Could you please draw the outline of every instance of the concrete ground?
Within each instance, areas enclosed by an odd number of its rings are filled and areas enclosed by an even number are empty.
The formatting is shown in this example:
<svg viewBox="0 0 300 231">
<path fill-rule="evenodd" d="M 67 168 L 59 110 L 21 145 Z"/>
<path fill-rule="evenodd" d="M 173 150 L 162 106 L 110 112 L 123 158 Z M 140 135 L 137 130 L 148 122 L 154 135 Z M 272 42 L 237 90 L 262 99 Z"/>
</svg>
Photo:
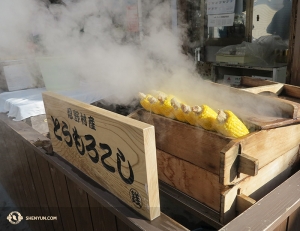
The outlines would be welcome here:
<svg viewBox="0 0 300 231">
<path fill-rule="evenodd" d="M 17 224 L 12 224 L 8 221 L 7 217 L 11 212 L 16 211 L 21 211 L 17 207 L 4 188 L 0 182 L 0 230 L 3 231 L 31 231 L 26 221 L 25 220 L 25 216 L 23 216 L 23 220 L 21 220 L 21 222 Z"/>
</svg>

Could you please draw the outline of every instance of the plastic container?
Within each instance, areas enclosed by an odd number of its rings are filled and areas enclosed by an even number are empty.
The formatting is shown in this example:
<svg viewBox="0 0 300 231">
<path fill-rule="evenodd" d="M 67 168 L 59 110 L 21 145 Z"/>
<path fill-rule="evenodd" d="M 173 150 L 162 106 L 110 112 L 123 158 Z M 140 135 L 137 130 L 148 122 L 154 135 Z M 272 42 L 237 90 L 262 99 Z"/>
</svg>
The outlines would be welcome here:
<svg viewBox="0 0 300 231">
<path fill-rule="evenodd" d="M 41 57 L 36 59 L 38 64 L 43 78 L 46 89 L 50 91 L 66 90 L 75 89 L 79 87 L 80 79 L 74 68 L 74 65 L 69 58 L 65 57 Z"/>
</svg>

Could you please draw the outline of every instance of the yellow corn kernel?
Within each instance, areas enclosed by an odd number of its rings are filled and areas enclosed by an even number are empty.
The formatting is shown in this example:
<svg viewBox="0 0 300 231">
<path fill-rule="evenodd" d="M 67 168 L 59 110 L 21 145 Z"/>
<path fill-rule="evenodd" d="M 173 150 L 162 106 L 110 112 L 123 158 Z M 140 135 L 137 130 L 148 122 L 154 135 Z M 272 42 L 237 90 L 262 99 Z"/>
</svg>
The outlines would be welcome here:
<svg viewBox="0 0 300 231">
<path fill-rule="evenodd" d="M 173 113 L 176 119 L 182 122 L 186 122 L 185 115 L 183 111 L 182 110 L 180 101 L 174 97 L 171 100 L 171 104 L 173 108 Z"/>
<path fill-rule="evenodd" d="M 148 99 L 149 97 L 153 97 L 149 94 L 145 95 L 144 93 L 139 92 L 140 103 L 143 108 L 148 111 L 151 111 L 151 104 Z"/>
<path fill-rule="evenodd" d="M 174 117 L 172 104 L 171 106 L 171 99 L 175 96 L 170 95 L 166 95 L 165 93 L 160 92 L 158 96 L 158 99 L 160 103 L 160 113 L 165 116 L 173 119 Z"/>
<path fill-rule="evenodd" d="M 195 126 L 197 122 L 197 118 L 196 114 L 192 111 L 192 109 L 189 105 L 183 104 L 181 104 L 181 108 L 184 113 L 185 120 L 190 124 Z"/>
<path fill-rule="evenodd" d="M 208 106 L 204 104 L 205 105 L 191 107 L 193 108 L 191 110 L 195 112 L 197 116 L 197 120 L 196 124 L 202 127 L 207 130 L 213 131 L 214 129 L 214 122 L 216 119 L 218 114 L 211 108 Z"/>
<path fill-rule="evenodd" d="M 149 103 L 150 101 L 151 107 L 151 111 L 156 114 L 161 114 L 160 109 L 160 103 L 157 98 L 156 98 L 152 96 L 151 95 L 148 99 Z"/>
<path fill-rule="evenodd" d="M 215 121 L 214 126 L 217 132 L 221 133 L 225 136 L 233 137 L 234 138 L 238 138 L 242 136 L 246 135 L 250 132 L 247 128 L 237 116 L 232 112 L 228 110 L 218 110 L 218 115 Z"/>
</svg>

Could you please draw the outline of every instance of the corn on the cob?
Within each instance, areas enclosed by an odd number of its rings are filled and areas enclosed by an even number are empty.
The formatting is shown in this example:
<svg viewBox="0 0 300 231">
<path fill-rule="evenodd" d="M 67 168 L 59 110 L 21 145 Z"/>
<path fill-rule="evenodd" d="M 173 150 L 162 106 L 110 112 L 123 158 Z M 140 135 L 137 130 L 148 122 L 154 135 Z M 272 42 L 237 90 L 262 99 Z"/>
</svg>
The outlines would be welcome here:
<svg viewBox="0 0 300 231">
<path fill-rule="evenodd" d="M 160 113 L 165 116 L 170 118 L 174 118 L 173 109 L 172 105 L 171 104 L 171 99 L 175 96 L 170 95 L 166 95 L 165 93 L 160 92 L 158 96 L 158 99 L 160 103 Z"/>
<path fill-rule="evenodd" d="M 150 111 L 151 111 L 151 105 L 153 105 L 149 102 L 148 98 L 153 96 L 149 94 L 145 95 L 144 93 L 139 92 L 140 102 L 141 105 L 145 110 Z"/>
<path fill-rule="evenodd" d="M 160 109 L 160 103 L 157 98 L 156 98 L 152 96 L 151 95 L 148 99 L 149 103 L 150 101 L 151 107 L 151 111 L 156 114 L 161 114 Z"/>
<path fill-rule="evenodd" d="M 185 115 L 183 111 L 182 110 L 180 101 L 179 100 L 178 101 L 175 97 L 171 99 L 171 104 L 173 108 L 173 113 L 176 119 L 182 122 L 186 122 Z"/>
<path fill-rule="evenodd" d="M 190 124 L 195 126 L 197 121 L 197 117 L 195 113 L 196 112 L 193 112 L 190 106 L 185 104 L 181 104 L 181 108 L 184 113 L 184 116 L 187 122 Z"/>
<path fill-rule="evenodd" d="M 249 133 L 248 129 L 247 128 L 238 117 L 228 110 L 218 110 L 218 115 L 215 121 L 214 126 L 217 132 L 218 132 L 226 136 L 237 138 L 245 135 Z"/>
<path fill-rule="evenodd" d="M 204 104 L 204 105 L 192 107 L 192 111 L 194 111 L 197 117 L 197 120 L 196 125 L 198 125 L 202 127 L 207 130 L 213 131 L 214 129 L 214 122 L 217 117 L 218 114 L 211 108 L 208 106 Z"/>
</svg>

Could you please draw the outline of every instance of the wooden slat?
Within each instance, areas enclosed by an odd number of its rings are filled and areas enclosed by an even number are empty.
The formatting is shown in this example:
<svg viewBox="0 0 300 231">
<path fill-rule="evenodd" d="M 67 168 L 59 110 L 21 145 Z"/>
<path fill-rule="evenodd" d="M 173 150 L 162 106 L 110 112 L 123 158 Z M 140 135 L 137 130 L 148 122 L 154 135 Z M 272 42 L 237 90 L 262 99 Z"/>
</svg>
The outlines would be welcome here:
<svg viewBox="0 0 300 231">
<path fill-rule="evenodd" d="M 36 159 L 39 169 L 44 189 L 48 204 L 50 212 L 52 216 L 57 216 L 57 221 L 53 221 L 53 225 L 55 230 L 62 231 L 64 230 L 61 215 L 59 210 L 56 196 L 53 183 L 49 166 L 47 161 L 37 152 Z"/>
<path fill-rule="evenodd" d="M 253 77 L 242 76 L 241 81 L 241 86 L 248 87 L 256 87 L 270 85 L 276 84 L 276 82 L 267 80 L 252 78 Z"/>
<path fill-rule="evenodd" d="M 240 152 L 240 143 L 233 140 L 226 146 L 221 150 L 220 155 L 220 178 L 219 180 L 222 185 L 228 185 L 233 184 L 232 182 L 237 178 L 238 174 L 237 165 L 238 167 L 238 156 Z"/>
<path fill-rule="evenodd" d="M 85 191 L 77 186 L 75 183 L 70 180 L 70 179 L 66 178 L 67 182 L 68 189 L 74 216 L 77 230 L 93 230 L 93 225 L 89 208 L 88 200 L 87 199 L 87 195 Z"/>
<path fill-rule="evenodd" d="M 273 230 L 275 231 L 286 231 L 287 230 L 287 226 L 288 218 L 282 222 L 278 227 Z"/>
<path fill-rule="evenodd" d="M 239 214 L 243 212 L 253 205 L 256 201 L 253 199 L 243 194 L 239 194 L 241 195 L 237 195 L 236 208 L 236 210 L 238 213 Z"/>
<path fill-rule="evenodd" d="M 19 139 L 14 133 L 15 140 L 15 144 L 18 148 L 19 151 L 18 154 L 19 159 L 23 168 L 23 173 L 25 178 L 26 178 L 25 182 L 26 186 L 25 185 L 25 190 L 28 190 L 28 194 L 30 195 L 29 201 L 30 199 L 32 201 L 30 202 L 32 207 L 31 212 L 32 213 L 28 215 L 39 216 L 43 215 L 42 214 L 42 210 L 40 206 L 40 203 L 35 184 L 34 183 L 31 170 L 28 162 L 27 155 L 33 155 L 27 148 L 26 144 L 23 143 L 23 140 Z M 41 230 L 46 230 L 46 228 L 45 221 L 31 221 L 37 223 L 37 227 Z"/>
<path fill-rule="evenodd" d="M 27 145 L 24 145 L 24 147 L 27 157 L 30 168 L 30 170 L 32 174 L 32 178 L 34 183 L 37 196 L 39 200 L 39 204 L 41 208 L 42 214 L 39 215 L 42 216 L 52 216 L 49 209 L 42 181 L 38 167 L 36 160 L 36 152 Z M 54 221 L 44 221 L 46 230 L 52 231 L 54 229 L 53 222 Z"/>
<path fill-rule="evenodd" d="M 297 209 L 289 216 L 288 221 L 287 231 L 298 231 L 300 226 L 300 207 L 297 208 L 299 209 Z"/>
<path fill-rule="evenodd" d="M 116 218 L 113 214 L 103 207 L 99 202 L 89 195 L 88 194 L 88 199 L 90 208 L 91 216 L 93 223 L 94 231 L 99 231 L 106 230 L 117 231 Z"/>
<path fill-rule="evenodd" d="M 298 86 L 296 86 L 285 84 L 283 90 L 284 90 L 283 93 L 285 96 L 289 96 L 295 98 L 300 99 L 300 87 Z"/>
<path fill-rule="evenodd" d="M 238 172 L 243 173 L 247 175 L 253 176 L 257 175 L 258 171 L 259 164 L 258 160 L 250 156 L 246 155 L 242 153 L 243 154 L 239 154 L 238 165 Z"/>
<path fill-rule="evenodd" d="M 285 221 L 289 215 L 293 214 L 300 206 L 300 192 L 299 188 L 300 176 L 300 171 L 299 171 L 296 173 L 263 198 L 255 203 L 251 208 L 252 209 L 247 210 L 233 221 L 224 226 L 222 230 L 239 231 L 242 229 L 239 227 L 246 227 L 250 230 L 273 230 L 278 227 L 281 223 Z M 271 208 L 272 212 L 269 212 Z"/>
<path fill-rule="evenodd" d="M 117 226 L 117 230 L 120 231 L 132 231 L 132 229 L 131 229 L 121 220 L 117 218 L 116 220 Z"/>
<path fill-rule="evenodd" d="M 28 165 L 26 155 L 24 151 L 23 146 L 22 140 L 15 136 L 14 132 L 8 128 L 6 130 L 6 135 L 4 138 L 6 143 L 9 150 L 9 154 L 11 158 L 14 167 L 16 171 L 13 176 L 18 179 L 18 188 L 20 199 L 24 201 L 21 208 L 21 211 L 24 210 L 23 214 L 29 216 L 33 215 L 36 216 L 42 213 L 37 209 L 38 203 L 36 200 L 34 192 L 32 189 L 33 185 L 31 181 L 31 174 L 27 171 L 28 169 L 26 166 Z M 28 224 L 34 229 L 39 229 L 39 223 L 35 221 L 28 221 Z"/>
<path fill-rule="evenodd" d="M 250 176 L 245 179 L 229 189 L 223 192 L 221 198 L 221 223 L 225 224 L 232 220 L 236 215 L 236 199 L 238 194 L 241 193 L 254 199 L 255 200 L 259 200 L 289 177 L 292 173 L 294 167 L 299 163 L 299 159 L 298 152 L 299 148 L 298 145 L 282 155 L 264 167 L 260 169 L 256 176 Z"/>
<path fill-rule="evenodd" d="M 19 206 L 21 206 L 21 203 L 22 199 L 18 193 L 17 188 L 16 181 L 14 173 L 14 166 L 11 162 L 9 152 L 6 146 L 5 140 L 4 137 L 7 136 L 4 124 L 0 121 L 0 182 L 11 197 L 14 202 Z"/>
<path fill-rule="evenodd" d="M 53 165 L 49 164 L 49 166 L 52 177 L 53 184 L 56 196 L 57 202 L 59 208 L 60 214 L 60 218 L 63 224 L 64 230 L 76 230 L 75 220 L 69 196 L 69 194 L 67 186 L 67 182 L 64 175 L 53 166 Z"/>
<path fill-rule="evenodd" d="M 219 183 L 219 179 L 217 175 L 211 173 L 188 162 L 182 160 L 176 157 L 157 149 L 158 169 L 158 175 L 159 179 L 194 198 L 204 204 L 208 206 L 217 211 L 220 211 L 220 192 L 222 191 L 222 187 Z"/>
<path fill-rule="evenodd" d="M 242 89 L 241 90 L 249 92 L 256 94 L 264 92 L 271 92 L 277 95 L 278 95 L 282 92 L 284 84 L 274 84 L 272 85 L 268 85 L 255 87 Z"/>
</svg>

